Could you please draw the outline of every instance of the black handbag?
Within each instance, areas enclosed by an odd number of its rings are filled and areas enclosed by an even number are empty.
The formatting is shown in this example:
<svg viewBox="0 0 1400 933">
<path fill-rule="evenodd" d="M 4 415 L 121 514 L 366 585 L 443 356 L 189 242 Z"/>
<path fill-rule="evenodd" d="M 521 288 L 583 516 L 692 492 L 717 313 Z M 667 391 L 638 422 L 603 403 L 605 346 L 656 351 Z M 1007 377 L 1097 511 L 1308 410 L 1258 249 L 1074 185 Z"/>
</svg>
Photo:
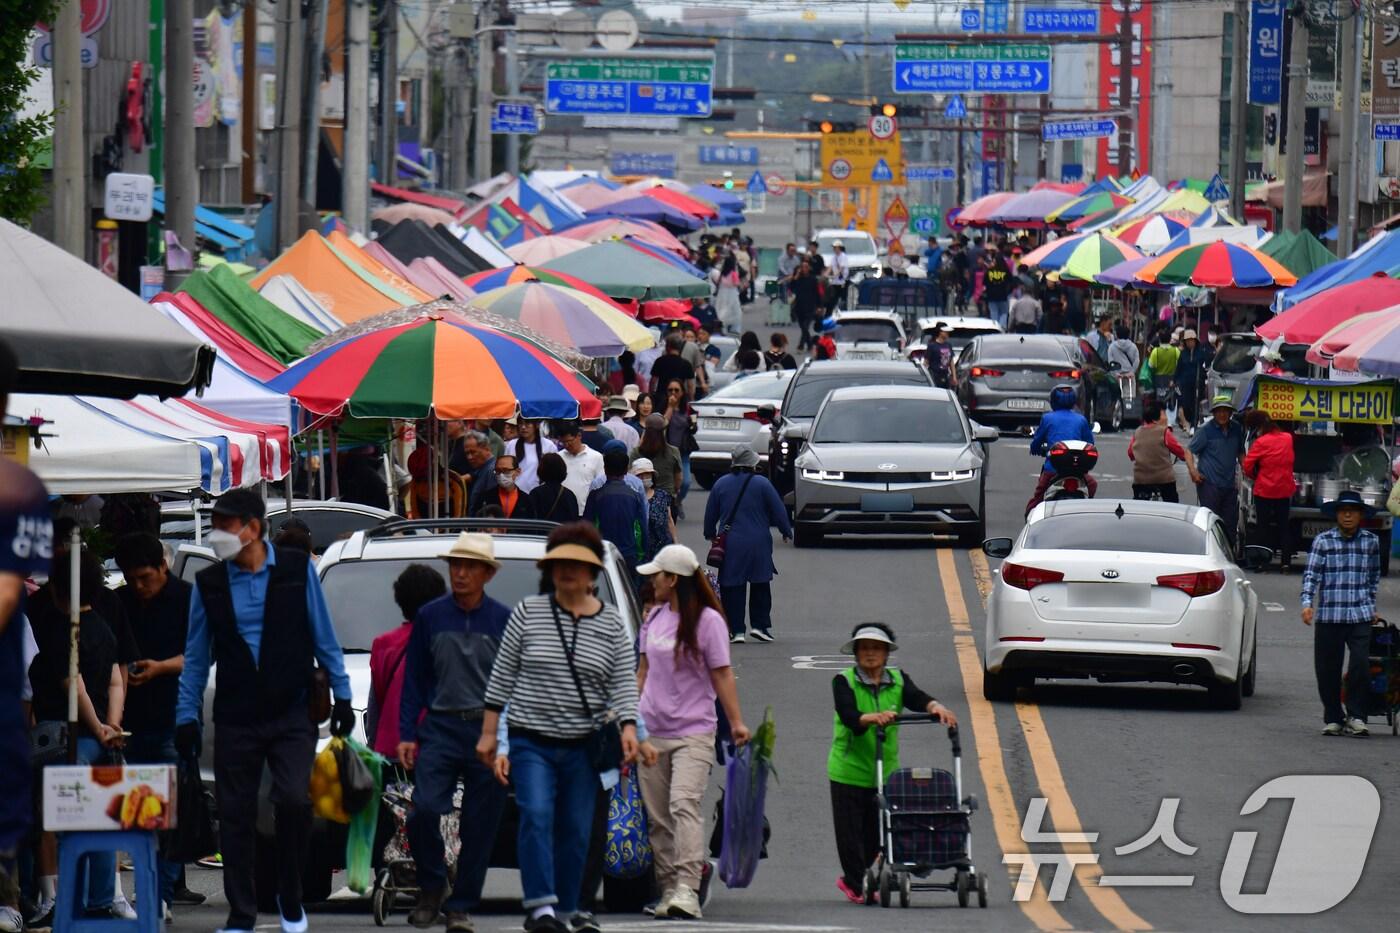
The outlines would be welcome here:
<svg viewBox="0 0 1400 933">
<path fill-rule="evenodd" d="M 176 827 L 161 834 L 161 854 L 167 861 L 184 863 L 198 859 L 218 850 L 219 846 L 213 818 L 214 806 L 213 794 L 204 785 L 197 760 L 182 760 L 178 766 L 178 783 L 176 793 Z"/>
<path fill-rule="evenodd" d="M 596 725 L 585 741 L 585 749 L 590 765 L 600 773 L 619 768 L 623 759 L 621 730 L 613 712 L 607 711 L 602 723 Z M 573 645 L 566 641 L 557 603 L 551 595 L 550 600 L 557 632 L 566 657 L 571 676 L 587 717 L 592 720 L 594 715 L 582 686 L 574 661 L 574 651 L 577 642 L 578 632 L 576 621 Z"/>
<path fill-rule="evenodd" d="M 718 568 L 723 565 L 727 547 L 727 537 L 749 483 L 756 474 L 750 473 L 746 478 L 723 524 L 718 530 L 707 555 L 706 562 L 709 566 Z"/>
</svg>

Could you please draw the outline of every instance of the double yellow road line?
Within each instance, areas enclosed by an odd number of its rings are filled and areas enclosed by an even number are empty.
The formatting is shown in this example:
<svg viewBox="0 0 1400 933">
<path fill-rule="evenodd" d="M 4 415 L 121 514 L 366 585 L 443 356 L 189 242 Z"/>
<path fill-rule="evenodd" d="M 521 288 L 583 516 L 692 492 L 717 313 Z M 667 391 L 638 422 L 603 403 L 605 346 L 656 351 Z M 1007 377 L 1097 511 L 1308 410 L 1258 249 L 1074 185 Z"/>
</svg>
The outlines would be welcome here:
<svg viewBox="0 0 1400 933">
<path fill-rule="evenodd" d="M 982 664 L 972 631 L 956 563 L 956 551 L 944 548 L 937 551 L 937 562 L 976 745 L 978 764 L 999 848 L 1002 853 L 1024 853 L 1029 850 L 1021 837 L 1021 818 L 1007 776 L 994 708 L 983 698 L 981 686 Z M 1078 834 L 1084 831 L 1038 708 L 1034 703 L 1016 702 L 1017 717 L 1031 761 L 1040 795 L 1047 799 L 1047 809 L 1057 834 Z M 1123 931 L 1148 931 L 1153 927 L 1129 907 L 1117 891 L 1097 885 L 1102 872 L 1098 864 L 1080 864 L 1075 867 L 1075 880 L 1095 909 L 1115 929 Z M 1044 886 L 1038 877 L 1031 899 L 1017 903 L 1030 922 L 1040 931 L 1067 931 L 1074 928 L 1047 897 Z M 969 556 L 980 599 L 984 601 L 991 588 L 991 572 L 981 551 L 972 551 Z M 1090 851 L 1087 843 L 1063 843 L 1063 851 L 1071 853 Z"/>
</svg>

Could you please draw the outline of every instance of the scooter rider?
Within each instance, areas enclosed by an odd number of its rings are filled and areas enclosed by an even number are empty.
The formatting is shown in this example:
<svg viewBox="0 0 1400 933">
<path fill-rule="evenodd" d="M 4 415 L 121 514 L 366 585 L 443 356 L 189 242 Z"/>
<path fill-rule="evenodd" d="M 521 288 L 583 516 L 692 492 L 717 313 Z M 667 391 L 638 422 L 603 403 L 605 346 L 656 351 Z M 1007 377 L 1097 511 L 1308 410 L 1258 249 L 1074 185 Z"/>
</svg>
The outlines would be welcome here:
<svg viewBox="0 0 1400 933">
<path fill-rule="evenodd" d="M 1032 456 L 1047 457 L 1045 461 L 1033 494 L 1026 507 L 1027 514 L 1042 501 L 1048 488 L 1057 474 L 1046 455 L 1056 442 L 1074 440 L 1094 443 L 1093 431 L 1087 419 L 1074 408 L 1077 398 L 1077 391 L 1074 386 L 1061 384 L 1050 392 L 1050 410 L 1043 415 L 1031 441 L 1030 452 Z M 1091 498 L 1096 494 L 1097 482 L 1090 474 L 1085 476 Z"/>
</svg>

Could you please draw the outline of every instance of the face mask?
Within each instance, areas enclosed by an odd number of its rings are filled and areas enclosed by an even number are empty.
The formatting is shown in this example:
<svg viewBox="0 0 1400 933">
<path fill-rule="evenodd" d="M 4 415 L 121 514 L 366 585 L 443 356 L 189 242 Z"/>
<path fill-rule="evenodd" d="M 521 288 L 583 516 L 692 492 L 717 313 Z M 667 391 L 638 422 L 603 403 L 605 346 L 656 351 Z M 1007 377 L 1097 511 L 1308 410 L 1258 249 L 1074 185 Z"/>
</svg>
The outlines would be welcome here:
<svg viewBox="0 0 1400 933">
<path fill-rule="evenodd" d="M 650 475 L 645 475 L 640 478 L 645 489 L 651 489 L 654 484 L 654 477 Z"/>
<path fill-rule="evenodd" d="M 508 490 L 515 488 L 516 484 L 516 476 L 509 474 L 497 474 L 498 487 Z"/>
<path fill-rule="evenodd" d="M 213 551 L 216 558 L 221 561 L 229 560 L 241 552 L 245 545 L 239 535 L 220 529 L 215 529 L 210 531 L 207 537 L 208 545 Z"/>
</svg>

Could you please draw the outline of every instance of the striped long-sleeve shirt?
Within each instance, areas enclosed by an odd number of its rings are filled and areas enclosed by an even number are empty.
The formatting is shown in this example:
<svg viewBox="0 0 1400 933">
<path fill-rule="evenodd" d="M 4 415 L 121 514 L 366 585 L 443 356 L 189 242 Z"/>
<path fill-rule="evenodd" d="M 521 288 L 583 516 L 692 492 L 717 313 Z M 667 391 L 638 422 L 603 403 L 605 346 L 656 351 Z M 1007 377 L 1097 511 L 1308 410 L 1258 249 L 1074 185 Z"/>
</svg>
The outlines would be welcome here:
<svg viewBox="0 0 1400 933">
<path fill-rule="evenodd" d="M 575 619 L 569 611 L 555 605 L 552 596 L 533 596 L 523 599 L 511 614 L 495 661 L 485 699 L 485 708 L 499 712 L 509 703 L 507 718 L 509 729 L 556 740 L 584 739 L 611 711 L 622 723 L 635 722 L 638 714 L 635 654 L 630 631 L 616 609 L 606 605 L 596 614 Z M 588 717 L 570 672 L 565 642 L 572 648 L 575 668 L 593 718 Z M 563 629 L 564 643 L 556 626 L 555 611 Z"/>
<path fill-rule="evenodd" d="M 1379 539 L 1371 532 L 1361 529 L 1349 538 L 1333 527 L 1314 538 L 1302 580 L 1301 606 L 1315 608 L 1314 623 L 1347 623 L 1370 622 L 1376 614 L 1376 599 L 1379 580 Z"/>
</svg>

